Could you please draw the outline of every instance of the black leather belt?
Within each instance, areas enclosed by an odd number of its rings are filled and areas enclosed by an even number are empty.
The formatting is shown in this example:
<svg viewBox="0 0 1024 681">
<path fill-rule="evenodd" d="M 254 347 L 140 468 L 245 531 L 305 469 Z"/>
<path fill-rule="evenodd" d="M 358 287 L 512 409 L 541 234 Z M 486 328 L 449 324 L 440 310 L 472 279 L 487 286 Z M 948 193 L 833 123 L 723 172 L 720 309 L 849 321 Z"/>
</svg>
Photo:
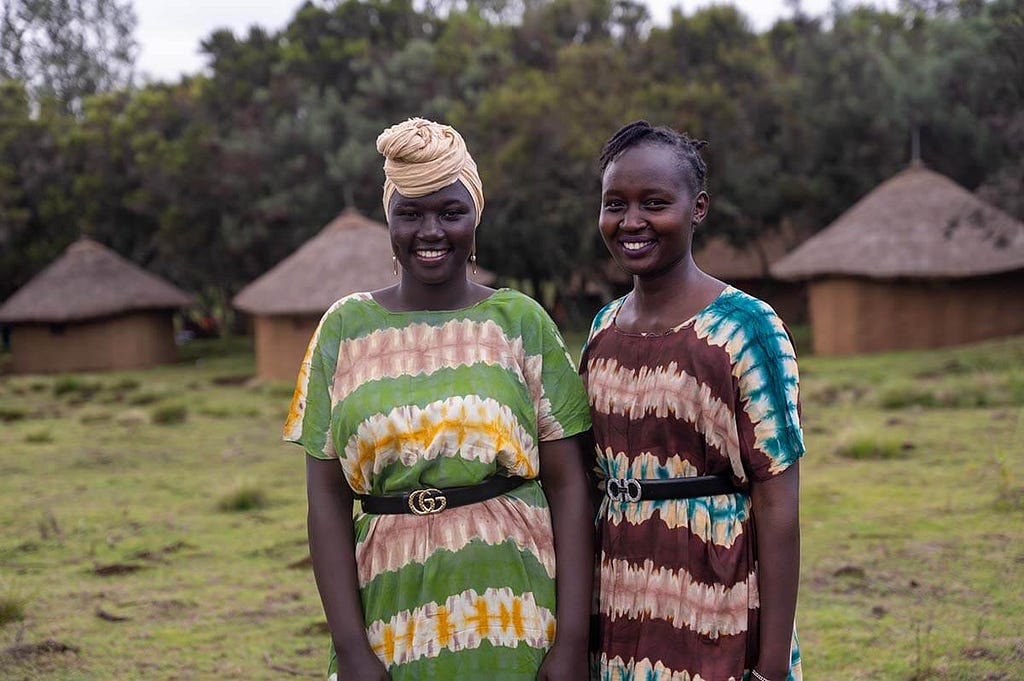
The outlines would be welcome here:
<svg viewBox="0 0 1024 681">
<path fill-rule="evenodd" d="M 637 502 L 647 500 L 681 499 L 737 493 L 741 491 L 733 482 L 731 478 L 723 475 L 711 475 L 658 480 L 651 479 L 617 478 L 608 479 L 606 483 L 606 494 L 612 501 L 625 502 Z"/>
<path fill-rule="evenodd" d="M 381 495 L 355 495 L 362 502 L 362 511 L 373 514 L 405 514 L 428 515 L 439 513 L 445 509 L 468 505 L 499 496 L 515 489 L 525 483 L 526 479 L 517 476 L 509 477 L 495 475 L 476 485 L 444 488 L 425 488 L 399 494 Z"/>
</svg>

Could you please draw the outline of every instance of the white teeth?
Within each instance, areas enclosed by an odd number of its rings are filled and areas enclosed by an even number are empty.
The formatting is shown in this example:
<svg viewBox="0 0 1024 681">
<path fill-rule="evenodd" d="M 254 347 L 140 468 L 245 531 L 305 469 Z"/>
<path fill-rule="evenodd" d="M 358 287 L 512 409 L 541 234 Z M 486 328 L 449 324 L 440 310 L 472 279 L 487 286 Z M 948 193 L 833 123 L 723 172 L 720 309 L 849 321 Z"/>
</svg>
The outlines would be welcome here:
<svg viewBox="0 0 1024 681">
<path fill-rule="evenodd" d="M 416 253 L 419 256 L 425 258 L 438 258 L 446 254 L 448 252 L 445 250 L 417 250 Z"/>
<path fill-rule="evenodd" d="M 653 242 L 650 241 L 645 241 L 641 242 L 623 242 L 623 247 L 627 250 L 635 251 L 643 248 Z"/>
</svg>

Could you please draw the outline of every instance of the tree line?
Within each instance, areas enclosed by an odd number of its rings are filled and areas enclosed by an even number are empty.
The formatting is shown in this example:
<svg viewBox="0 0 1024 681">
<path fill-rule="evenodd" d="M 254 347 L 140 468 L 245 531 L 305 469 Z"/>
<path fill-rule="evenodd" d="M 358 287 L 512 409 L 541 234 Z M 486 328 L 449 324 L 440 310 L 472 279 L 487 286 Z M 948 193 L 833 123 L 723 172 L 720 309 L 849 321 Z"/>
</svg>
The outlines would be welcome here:
<svg viewBox="0 0 1024 681">
<path fill-rule="evenodd" d="M 87 234 L 184 287 L 213 309 L 298 247 L 347 206 L 381 220 L 382 169 L 373 141 L 384 127 L 414 115 L 452 123 L 463 133 L 480 166 L 487 202 L 479 240 L 480 264 L 509 278 L 566 287 L 574 272 L 596 272 L 605 256 L 595 231 L 599 189 L 595 160 L 604 140 L 623 123 L 638 117 L 673 126 L 708 141 L 712 211 L 703 234 L 723 234 L 737 244 L 783 226 L 811 232 L 822 228 L 869 190 L 907 164 L 915 129 L 924 162 L 1021 219 L 1024 213 L 1024 0 L 904 0 L 898 11 L 836 6 L 827 18 L 808 17 L 798 10 L 759 33 L 735 7 L 717 6 L 688 14 L 675 10 L 667 26 L 654 25 L 644 5 L 634 0 L 354 0 L 303 4 L 281 31 L 215 32 L 200 43 L 208 68 L 174 82 L 132 83 L 134 13 L 128 0 L 3 0 L 0 35 L 0 301 L 10 295 L 79 235 Z"/>
</svg>

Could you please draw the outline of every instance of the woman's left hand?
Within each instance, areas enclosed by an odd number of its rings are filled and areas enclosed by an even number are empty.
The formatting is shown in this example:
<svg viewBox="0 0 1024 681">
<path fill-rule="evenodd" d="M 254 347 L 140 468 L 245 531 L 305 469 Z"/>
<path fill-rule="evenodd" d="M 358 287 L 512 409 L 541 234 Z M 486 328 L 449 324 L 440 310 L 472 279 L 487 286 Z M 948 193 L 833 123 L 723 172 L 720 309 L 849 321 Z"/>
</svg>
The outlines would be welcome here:
<svg viewBox="0 0 1024 681">
<path fill-rule="evenodd" d="M 557 641 L 548 652 L 538 672 L 537 681 L 587 681 L 589 677 L 589 667 L 586 646 L 582 645 L 560 645 Z"/>
</svg>

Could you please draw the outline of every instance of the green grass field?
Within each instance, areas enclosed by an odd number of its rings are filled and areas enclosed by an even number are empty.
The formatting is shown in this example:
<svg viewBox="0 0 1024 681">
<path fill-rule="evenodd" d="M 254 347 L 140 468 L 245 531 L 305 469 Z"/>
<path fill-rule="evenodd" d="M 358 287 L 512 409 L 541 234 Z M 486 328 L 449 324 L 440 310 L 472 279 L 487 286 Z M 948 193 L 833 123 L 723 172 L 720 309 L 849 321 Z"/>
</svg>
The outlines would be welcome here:
<svg viewBox="0 0 1024 681">
<path fill-rule="evenodd" d="M 143 372 L 65 376 L 0 378 L 0 679 L 263 679 L 322 678 L 328 640 L 306 553 L 302 450 L 278 441 L 291 387 L 253 382 L 250 348 L 237 342 L 190 345 L 180 365 Z M 809 451 L 802 467 L 803 569 L 798 618 L 808 680 L 1018 681 L 1024 669 L 1024 338 L 954 350 L 843 359 L 801 359 L 804 420 Z"/>
</svg>

